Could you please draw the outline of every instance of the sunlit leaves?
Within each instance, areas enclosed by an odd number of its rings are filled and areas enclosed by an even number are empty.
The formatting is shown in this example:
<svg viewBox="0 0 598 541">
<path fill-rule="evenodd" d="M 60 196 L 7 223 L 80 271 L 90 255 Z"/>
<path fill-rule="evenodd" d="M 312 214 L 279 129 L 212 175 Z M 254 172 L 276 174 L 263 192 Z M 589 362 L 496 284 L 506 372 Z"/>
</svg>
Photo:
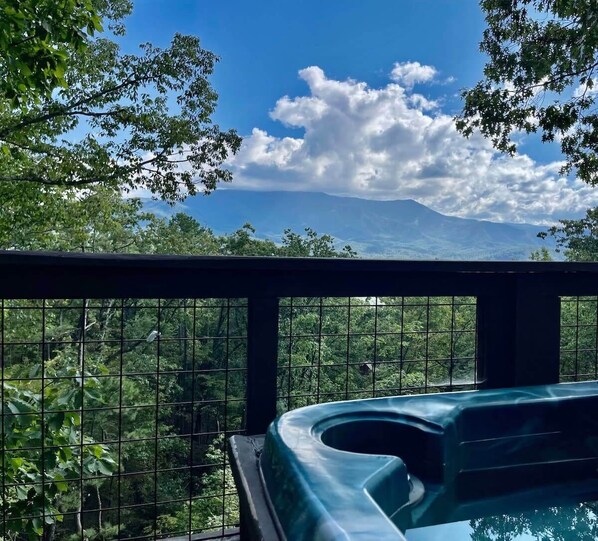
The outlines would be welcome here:
<svg viewBox="0 0 598 541">
<path fill-rule="evenodd" d="M 21 62 L 15 69 L 24 77 L 42 77 L 41 81 L 12 81 L 7 77 L 1 77 L 13 89 L 0 87 L 0 198 L 3 202 L 0 218 L 0 239 L 6 239 L 9 246 L 30 242 L 33 250 L 41 238 L 52 239 L 54 234 L 52 223 L 61 222 L 86 236 L 74 220 L 73 207 L 93 190 L 112 190 L 114 195 L 140 188 L 166 200 L 173 201 L 201 191 L 210 192 L 221 182 L 231 181 L 231 172 L 222 164 L 240 147 L 240 139 L 234 130 L 222 130 L 210 121 L 218 99 L 208 80 L 218 59 L 213 53 L 202 48 L 198 37 L 175 34 L 169 47 L 163 49 L 142 43 L 139 54 L 123 54 L 114 39 L 87 39 L 103 25 L 116 36 L 124 34 L 123 18 L 133 9 L 129 0 L 66 0 L 60 4 L 44 0 L 39 2 L 18 2 L 6 0 L 7 12 L 0 0 L 0 70 L 0 76 L 5 75 L 7 62 Z M 41 41 L 47 43 L 56 59 L 43 61 L 51 64 L 47 72 L 22 65 L 18 51 L 6 48 L 19 30 L 3 23 L 9 15 L 28 25 L 38 27 Z M 38 42 L 27 39 L 28 47 Z M 75 43 L 60 41 L 72 37 Z"/>
<path fill-rule="evenodd" d="M 69 55 L 83 51 L 87 45 L 89 37 L 103 30 L 100 14 L 91 0 L 64 0 L 60 2 L 53 0 L 1 0 L 0 5 L 0 95 L 4 96 L 16 106 L 23 106 L 49 96 L 56 87 L 66 87 L 65 73 L 67 69 Z"/>
<path fill-rule="evenodd" d="M 0 147 L 4 156 L 0 164 L 0 182 L 21 185 L 36 183 L 47 189 L 53 186 L 77 188 L 99 185 L 126 191 L 141 187 L 166 200 L 177 200 L 201 191 L 210 192 L 221 182 L 231 181 L 231 173 L 221 164 L 240 147 L 240 139 L 234 130 L 223 131 L 210 121 L 218 99 L 208 80 L 218 59 L 214 54 L 202 48 L 197 37 L 176 34 L 169 48 L 161 49 L 145 43 L 139 55 L 122 54 L 116 42 L 98 38 L 82 52 L 71 56 L 64 76 L 68 87 L 54 93 L 51 98 L 23 109 L 3 108 L 0 99 Z M 76 138 L 69 135 L 75 128 L 81 133 Z"/>
</svg>

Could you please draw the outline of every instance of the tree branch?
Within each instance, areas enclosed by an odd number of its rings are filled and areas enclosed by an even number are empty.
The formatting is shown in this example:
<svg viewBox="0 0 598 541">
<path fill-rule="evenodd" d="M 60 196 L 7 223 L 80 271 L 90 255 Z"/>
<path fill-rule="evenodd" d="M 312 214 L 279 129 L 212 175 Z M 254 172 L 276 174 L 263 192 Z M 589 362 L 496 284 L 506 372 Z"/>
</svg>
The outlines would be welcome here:
<svg viewBox="0 0 598 541">
<path fill-rule="evenodd" d="M 49 121 L 58 118 L 67 116 L 82 115 L 83 111 L 72 111 L 76 108 L 94 101 L 98 99 L 119 91 L 128 86 L 132 86 L 140 84 L 144 84 L 156 79 L 157 77 L 150 77 L 130 78 L 130 75 L 120 84 L 104 89 L 70 104 L 66 104 L 62 105 L 60 110 L 51 113 L 47 113 L 25 119 L 13 125 L 0 130 L 0 138 L 4 138 L 11 133 L 33 125 Z M 89 111 L 86 115 L 93 116 L 93 112 Z"/>
</svg>

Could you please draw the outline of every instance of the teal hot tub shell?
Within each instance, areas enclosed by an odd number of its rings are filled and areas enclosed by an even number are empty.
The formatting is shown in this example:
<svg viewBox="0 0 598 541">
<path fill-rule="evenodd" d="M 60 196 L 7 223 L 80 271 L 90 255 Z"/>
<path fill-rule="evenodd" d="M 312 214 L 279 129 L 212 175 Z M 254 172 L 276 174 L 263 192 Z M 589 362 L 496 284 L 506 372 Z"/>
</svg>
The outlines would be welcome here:
<svg viewBox="0 0 598 541">
<path fill-rule="evenodd" d="M 266 435 L 259 465 L 263 486 L 280 537 L 291 541 L 364 541 L 403 540 L 405 529 L 505 512 L 545 501 L 547 505 L 598 496 L 598 383 L 591 382 L 522 388 L 371 399 L 325 404 L 302 408 L 285 414 L 272 423 Z"/>
</svg>

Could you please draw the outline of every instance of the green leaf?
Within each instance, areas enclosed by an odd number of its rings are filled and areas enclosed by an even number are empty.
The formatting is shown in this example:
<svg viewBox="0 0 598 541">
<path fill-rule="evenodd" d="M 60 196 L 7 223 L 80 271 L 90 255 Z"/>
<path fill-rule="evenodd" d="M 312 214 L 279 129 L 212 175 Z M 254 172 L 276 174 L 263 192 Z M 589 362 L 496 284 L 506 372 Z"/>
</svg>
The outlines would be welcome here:
<svg viewBox="0 0 598 541">
<path fill-rule="evenodd" d="M 10 467 L 14 470 L 12 471 L 17 471 L 24 463 L 25 462 L 23 458 L 19 457 L 11 457 L 13 458 L 8 458 L 7 461 L 10 465 Z"/>
<path fill-rule="evenodd" d="M 54 475 L 54 483 L 60 492 L 67 492 L 69 487 L 68 483 L 66 482 L 65 481 L 65 476 L 60 473 L 58 473 Z"/>
<path fill-rule="evenodd" d="M 35 533 L 40 536 L 43 534 L 43 524 L 41 519 L 36 517 L 31 520 L 32 528 Z"/>
<path fill-rule="evenodd" d="M 31 485 L 17 485 L 15 488 L 17 496 L 20 500 L 28 500 L 28 494 L 32 487 Z"/>
<path fill-rule="evenodd" d="M 80 426 L 81 422 L 81 418 L 79 414 L 74 412 L 66 412 L 65 414 L 65 418 L 71 426 L 77 427 Z"/>
<path fill-rule="evenodd" d="M 64 462 L 68 462 L 73 456 L 73 452 L 71 448 L 71 447 L 66 446 L 59 449 L 59 455 L 62 461 Z"/>
<path fill-rule="evenodd" d="M 29 376 L 31 379 L 36 378 L 41 374 L 41 365 L 39 364 L 34 364 L 31 368 L 29 372 Z"/>
<path fill-rule="evenodd" d="M 62 428 L 65 418 L 65 412 L 60 412 L 55 414 L 50 415 L 48 419 L 48 427 L 50 431 L 54 432 L 58 432 Z"/>
<path fill-rule="evenodd" d="M 49 34 L 53 33 L 52 32 L 52 26 L 50 22 L 46 20 L 43 20 L 41 23 L 42 28 Z"/>
<path fill-rule="evenodd" d="M 31 405 L 24 401 L 17 398 L 14 398 L 9 401 L 7 405 L 11 412 L 15 415 L 32 413 L 36 411 Z"/>
<path fill-rule="evenodd" d="M 110 461 L 101 459 L 97 463 L 97 467 L 100 473 L 104 474 L 105 475 L 112 475 L 113 472 L 115 468 L 114 467 L 114 463 Z"/>
</svg>

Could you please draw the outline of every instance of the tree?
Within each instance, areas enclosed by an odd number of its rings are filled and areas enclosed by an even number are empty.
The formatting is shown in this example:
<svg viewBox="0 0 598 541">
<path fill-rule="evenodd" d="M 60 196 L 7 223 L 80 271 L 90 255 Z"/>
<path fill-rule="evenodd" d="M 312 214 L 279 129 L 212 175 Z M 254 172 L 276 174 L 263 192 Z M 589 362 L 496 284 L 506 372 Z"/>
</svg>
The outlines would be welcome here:
<svg viewBox="0 0 598 541">
<path fill-rule="evenodd" d="M 539 132 L 544 142 L 559 141 L 566 160 L 561 172 L 565 174 L 575 171 L 580 179 L 593 185 L 598 184 L 598 115 L 595 105 L 598 97 L 595 72 L 598 67 L 598 11 L 593 0 L 482 0 L 481 4 L 487 23 L 479 49 L 490 57 L 484 69 L 485 78 L 473 88 L 463 92 L 464 102 L 463 112 L 456 119 L 457 129 L 468 137 L 477 129 L 499 150 L 511 154 L 517 151 L 512 135 L 518 132 L 533 133 Z"/>
<path fill-rule="evenodd" d="M 358 255 L 348 244 L 339 250 L 335 247 L 333 237 L 326 234 L 320 236 L 308 226 L 305 230 L 305 236 L 294 232 L 290 229 L 285 229 L 282 241 L 282 246 L 277 255 L 292 257 L 352 258 Z"/>
<path fill-rule="evenodd" d="M 563 251 L 567 260 L 572 261 L 598 261 L 598 207 L 587 211 L 585 217 L 579 220 L 570 220 L 564 219 L 559 221 L 559 225 L 552 226 L 546 231 L 539 234 L 538 237 L 545 238 L 550 235 L 556 239 L 557 248 L 557 252 Z"/>
<path fill-rule="evenodd" d="M 202 48 L 198 37 L 175 34 L 169 48 L 161 49 L 148 44 L 141 45 L 141 55 L 122 54 L 116 41 L 104 38 L 92 40 L 83 50 L 71 47 L 63 77 L 65 86 L 40 101 L 18 109 L 13 107 L 6 93 L 0 97 L 0 183 L 7 183 L 17 191 L 30 184 L 42 185 L 41 195 L 49 192 L 58 200 L 64 195 L 58 188 L 83 189 L 99 185 L 120 191 L 143 188 L 169 201 L 197 193 L 199 185 L 204 192 L 212 191 L 220 181 L 231 181 L 231 173 L 222 166 L 227 157 L 238 150 L 241 140 L 234 130 L 223 131 L 211 121 L 218 97 L 208 81 L 218 57 Z M 110 24 L 117 24 L 132 10 L 128 0 L 107 0 L 105 12 Z"/>
<path fill-rule="evenodd" d="M 52 0 L 3 0 L 0 6 L 0 93 L 10 100 L 12 105 L 17 106 L 49 96 L 56 87 L 64 87 L 66 83 L 64 76 L 68 66 L 68 58 L 71 53 L 84 51 L 89 37 L 102 30 L 100 12 L 91 0 L 66 0 L 59 2 Z"/>
<path fill-rule="evenodd" d="M 542 247 L 537 250 L 532 251 L 530 255 L 530 260 L 538 262 L 547 262 L 553 260 L 549 250 L 546 247 Z"/>
<path fill-rule="evenodd" d="M 0 407 L 3 418 L 2 457 L 0 472 L 4 483 L 9 487 L 3 495 L 1 507 L 7 522 L 6 527 L 9 536 L 24 532 L 30 540 L 41 539 L 47 526 L 55 527 L 63 518 L 59 501 L 76 487 L 83 476 L 111 476 L 118 466 L 106 445 L 98 444 L 81 433 L 81 415 L 76 411 L 81 409 L 83 401 L 101 403 L 93 388 L 99 382 L 88 374 L 85 390 L 76 380 L 81 377 L 76 365 L 72 364 L 55 372 L 51 368 L 46 371 L 49 383 L 41 382 L 36 378 L 41 372 L 40 364 L 33 367 L 28 376 L 33 380 L 24 385 L 22 381 L 12 384 L 2 381 L 3 402 Z M 45 415 L 38 415 L 43 410 L 51 412 Z M 40 455 L 39 446 L 47 451 Z"/>
<path fill-rule="evenodd" d="M 152 215 L 143 211 L 140 200 L 133 198 L 124 200 L 115 189 L 98 186 L 82 193 L 75 190 L 52 187 L 48 189 L 42 186 L 30 183 L 21 186 L 10 183 L 0 183 L 0 198 L 5 204 L 0 211 L 0 249 L 75 251 L 82 252 L 112 252 L 135 251 L 132 247 L 138 242 L 138 235 L 145 220 L 149 220 Z"/>
</svg>

